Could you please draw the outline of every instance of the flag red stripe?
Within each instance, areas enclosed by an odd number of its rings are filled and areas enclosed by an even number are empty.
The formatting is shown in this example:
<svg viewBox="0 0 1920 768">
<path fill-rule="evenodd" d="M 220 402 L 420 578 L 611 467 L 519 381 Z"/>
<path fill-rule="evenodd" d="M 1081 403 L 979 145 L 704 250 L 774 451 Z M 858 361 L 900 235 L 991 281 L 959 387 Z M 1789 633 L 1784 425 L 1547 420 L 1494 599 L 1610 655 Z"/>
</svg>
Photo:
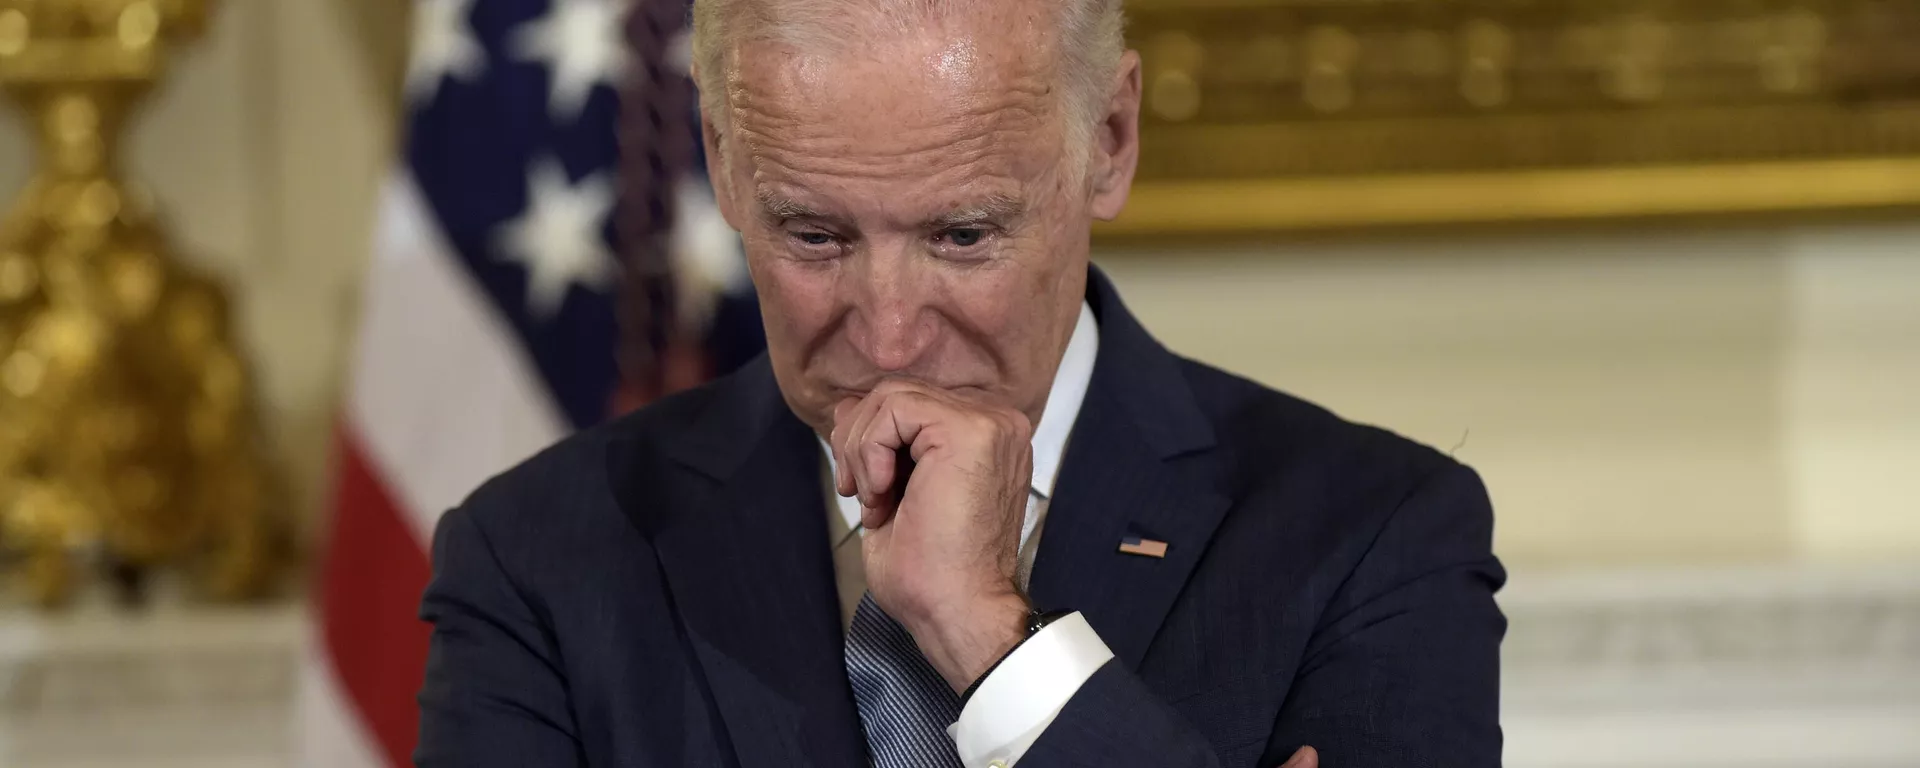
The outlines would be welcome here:
<svg viewBox="0 0 1920 768">
<path fill-rule="evenodd" d="M 342 427 L 337 444 L 340 449 L 332 532 L 320 571 L 319 597 L 325 652 L 360 721 L 374 737 L 390 767 L 408 766 L 418 734 L 418 716 L 415 695 L 423 679 L 431 628 L 417 618 L 418 601 L 431 575 L 428 544 L 416 541 L 406 513 L 397 504 L 350 428 Z"/>
</svg>

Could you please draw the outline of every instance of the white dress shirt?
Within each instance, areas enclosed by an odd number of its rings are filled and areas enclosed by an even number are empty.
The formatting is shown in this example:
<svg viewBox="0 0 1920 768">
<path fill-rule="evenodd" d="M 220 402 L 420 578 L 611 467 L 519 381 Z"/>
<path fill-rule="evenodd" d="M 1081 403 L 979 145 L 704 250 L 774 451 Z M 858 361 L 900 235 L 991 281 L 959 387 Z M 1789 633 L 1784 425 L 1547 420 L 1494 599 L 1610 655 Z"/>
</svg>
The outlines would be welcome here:
<svg viewBox="0 0 1920 768">
<path fill-rule="evenodd" d="M 1075 613 L 1054 622 L 1015 649 L 979 685 L 948 732 L 954 739 L 963 765 L 971 767 L 1010 766 L 1017 762 L 1080 687 L 1112 654 L 1081 614 Z M 1066 444 L 1090 383 L 1099 344 L 1098 326 L 1090 307 L 1084 303 L 1056 374 L 1044 411 L 1032 437 L 1033 471 L 1022 535 L 1017 580 L 1024 590 L 1029 580 L 1042 528 Z M 828 514 L 843 621 L 850 619 L 865 590 L 864 570 L 853 532 L 860 531 L 861 509 L 857 498 L 839 497 L 832 492 L 833 458 L 827 450 L 829 492 L 835 502 Z"/>
</svg>

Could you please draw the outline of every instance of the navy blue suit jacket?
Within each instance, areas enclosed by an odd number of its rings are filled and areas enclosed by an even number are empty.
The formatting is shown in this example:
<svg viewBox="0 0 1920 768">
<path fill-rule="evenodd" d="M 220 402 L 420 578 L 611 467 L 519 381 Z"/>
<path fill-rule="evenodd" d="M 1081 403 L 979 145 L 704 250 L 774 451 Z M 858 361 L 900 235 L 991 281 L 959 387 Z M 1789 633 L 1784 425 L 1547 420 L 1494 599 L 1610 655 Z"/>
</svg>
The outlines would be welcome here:
<svg viewBox="0 0 1920 768">
<path fill-rule="evenodd" d="M 1096 269 L 1087 294 L 1101 325 L 1096 369 L 1060 471 L 1029 591 L 1040 610 L 1081 610 L 1116 655 L 1069 701 L 1020 766 L 1276 766 L 1303 744 L 1318 748 L 1325 768 L 1499 765 L 1498 647 L 1506 625 L 1492 598 L 1505 576 L 1490 550 L 1492 511 L 1477 475 L 1444 455 L 1381 430 L 1352 424 L 1312 405 L 1167 352 L 1130 315 Z M 725 378 L 567 440 L 488 482 L 440 522 L 422 615 L 434 625 L 416 763 L 424 768 L 864 766 L 864 741 L 845 672 L 817 440 L 785 406 L 764 358 Z M 1120 553 L 1116 547 L 1130 533 L 1169 543 L 1163 560 Z"/>
</svg>

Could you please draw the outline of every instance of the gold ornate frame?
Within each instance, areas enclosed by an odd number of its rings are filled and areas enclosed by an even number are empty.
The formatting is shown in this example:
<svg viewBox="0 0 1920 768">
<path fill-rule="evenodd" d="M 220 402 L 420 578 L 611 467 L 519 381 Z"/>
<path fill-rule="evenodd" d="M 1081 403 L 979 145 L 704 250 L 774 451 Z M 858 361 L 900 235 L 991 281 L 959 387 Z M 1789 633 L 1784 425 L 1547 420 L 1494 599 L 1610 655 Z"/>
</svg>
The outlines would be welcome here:
<svg viewBox="0 0 1920 768">
<path fill-rule="evenodd" d="M 1920 207 L 1920 0 L 1132 0 L 1130 36 L 1146 61 L 1141 168 L 1127 212 L 1097 231 L 1107 237 L 1255 233 L 1373 226 Z"/>
</svg>

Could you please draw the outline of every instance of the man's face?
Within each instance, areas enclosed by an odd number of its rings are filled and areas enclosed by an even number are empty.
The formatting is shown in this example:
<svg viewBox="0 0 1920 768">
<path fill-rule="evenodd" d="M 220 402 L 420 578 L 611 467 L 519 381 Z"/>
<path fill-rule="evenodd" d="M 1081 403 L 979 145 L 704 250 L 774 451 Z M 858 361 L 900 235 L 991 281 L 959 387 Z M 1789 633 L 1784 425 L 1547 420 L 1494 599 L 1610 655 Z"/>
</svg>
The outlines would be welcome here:
<svg viewBox="0 0 1920 768">
<path fill-rule="evenodd" d="M 1042 36 L 1048 28 L 1024 10 L 1001 19 L 989 14 L 903 38 L 871 41 L 825 54 L 763 44 L 742 50 L 730 79 L 730 116 L 723 136 L 707 130 L 721 209 L 741 235 L 764 313 L 771 362 L 787 403 L 802 419 L 821 432 L 829 430 L 835 403 L 864 394 L 886 377 L 909 377 L 980 400 L 1023 410 L 1036 424 L 1084 294 L 1090 220 L 1124 201 L 1124 180 L 1116 201 L 1110 191 L 1113 160 L 1100 152 L 1114 141 L 1097 137 L 1092 148 L 1068 142 L 1052 44 Z M 1131 113 L 1124 141 L 1131 147 Z"/>
</svg>

